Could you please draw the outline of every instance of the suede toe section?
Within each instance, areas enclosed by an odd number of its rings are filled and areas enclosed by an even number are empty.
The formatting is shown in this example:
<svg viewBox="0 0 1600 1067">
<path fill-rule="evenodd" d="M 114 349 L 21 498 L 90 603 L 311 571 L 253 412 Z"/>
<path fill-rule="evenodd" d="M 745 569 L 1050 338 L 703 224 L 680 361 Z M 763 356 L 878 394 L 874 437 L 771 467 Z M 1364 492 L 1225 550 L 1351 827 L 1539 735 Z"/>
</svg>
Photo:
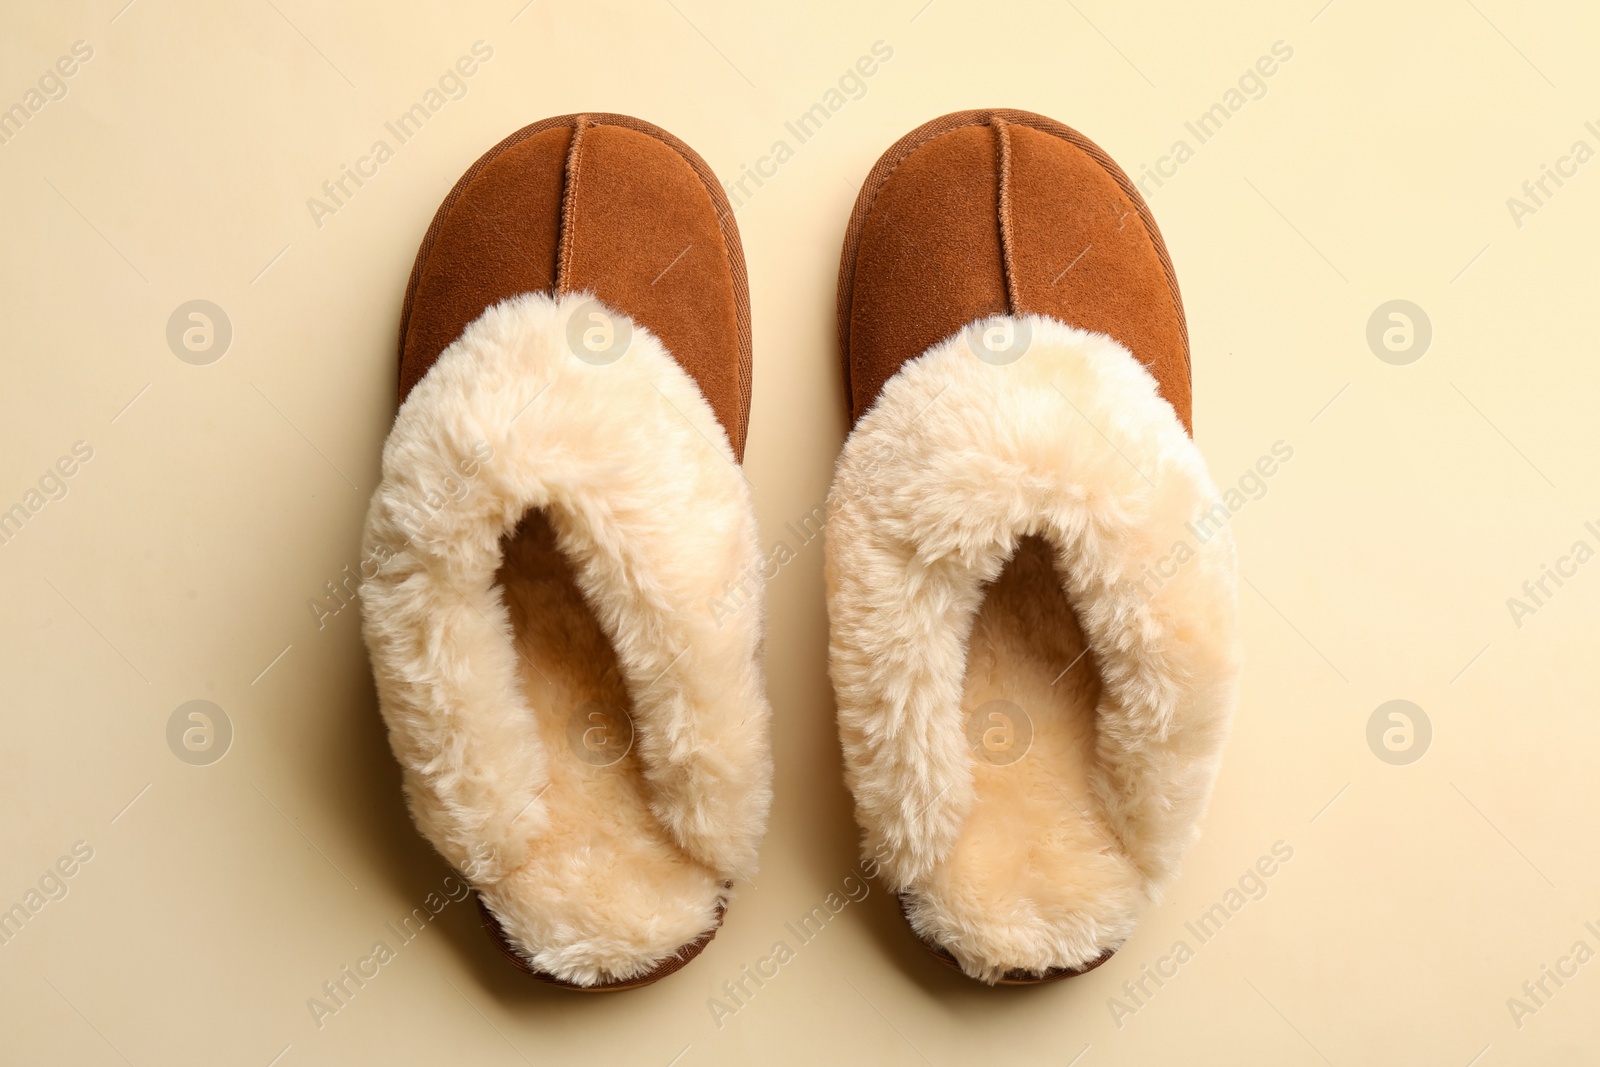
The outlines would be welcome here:
<svg viewBox="0 0 1600 1067">
<path fill-rule="evenodd" d="M 996 140 L 987 125 L 969 125 L 938 135 L 917 146 L 886 174 L 861 221 L 860 237 L 854 260 L 846 263 L 854 278 L 852 302 L 840 312 L 847 323 L 850 400 L 854 418 L 864 413 L 899 367 L 978 318 L 1006 312 L 1007 302 L 997 210 L 999 190 Z"/>
<path fill-rule="evenodd" d="M 743 282 L 734 276 L 716 202 L 684 152 L 659 137 L 635 128 L 598 123 L 581 127 L 569 163 L 559 284 L 560 292 L 592 292 L 604 303 L 622 310 L 655 333 L 698 384 L 729 435 L 736 454 L 742 456 L 748 400 L 748 360 L 741 351 L 738 294 Z"/>
<path fill-rule="evenodd" d="M 400 397 L 402 401 L 443 352 L 487 308 L 519 293 L 588 293 L 653 332 L 698 385 L 726 431 L 737 458 L 742 461 L 750 401 L 752 370 L 748 288 L 741 244 L 727 199 L 712 171 L 693 150 L 665 130 L 629 116 L 597 113 L 557 116 L 523 128 L 496 145 L 464 174 L 439 208 L 418 252 L 401 313 Z"/>
<path fill-rule="evenodd" d="M 841 257 L 838 313 L 841 353 L 852 421 L 861 418 L 899 367 L 976 320 L 996 314 L 1044 314 L 1076 327 L 1106 334 L 1124 345 L 1149 369 L 1187 430 L 1192 429 L 1188 336 L 1174 271 L 1155 221 L 1130 180 L 1104 151 L 1070 127 L 1030 112 L 994 109 L 956 113 L 933 120 L 902 138 L 880 159 L 861 188 Z"/>
<path fill-rule="evenodd" d="M 1080 328 L 1106 334 L 1123 344 L 1150 370 L 1186 428 L 1191 428 L 1191 393 L 1186 332 L 1177 291 L 1156 241 L 1133 201 L 1104 161 L 1063 137 L 1013 121 L 998 129 L 1006 142 L 1007 200 L 1002 220 L 1008 235 L 1011 294 L 1015 312 L 1045 314 Z"/>
<path fill-rule="evenodd" d="M 540 123 L 517 132 L 490 151 L 467 172 L 440 207 L 418 253 L 402 314 L 401 335 L 400 397 L 402 401 L 450 343 L 489 306 L 524 292 L 549 292 L 555 287 L 564 172 L 573 130 L 560 122 L 552 127 Z"/>
</svg>

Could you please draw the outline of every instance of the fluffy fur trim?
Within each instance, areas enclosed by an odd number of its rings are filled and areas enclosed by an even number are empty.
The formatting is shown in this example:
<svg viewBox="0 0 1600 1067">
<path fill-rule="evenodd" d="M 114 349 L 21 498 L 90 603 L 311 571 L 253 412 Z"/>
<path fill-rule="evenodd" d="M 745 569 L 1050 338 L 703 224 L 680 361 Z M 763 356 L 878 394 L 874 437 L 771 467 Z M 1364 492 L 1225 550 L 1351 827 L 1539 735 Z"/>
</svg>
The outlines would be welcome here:
<svg viewBox="0 0 1600 1067">
<path fill-rule="evenodd" d="M 1201 457 L 1147 371 L 1114 339 L 1030 315 L 977 324 L 1032 337 L 1022 357 L 1002 367 L 975 357 L 965 331 L 903 366 L 845 444 L 830 495 L 826 542 L 830 653 L 847 774 L 868 855 L 875 856 L 894 889 L 917 892 L 948 857 L 974 801 L 974 778 L 961 707 L 969 634 L 986 591 L 1026 535 L 1038 535 L 1053 549 L 1054 569 L 1102 675 L 1089 788 L 1148 895 L 1173 875 L 1209 800 L 1237 690 L 1236 574 L 1232 540 L 1225 524 L 1199 520 L 1217 496 Z"/>
<path fill-rule="evenodd" d="M 510 619 L 497 578 L 503 540 L 530 509 L 543 509 L 591 611 L 611 643 L 633 705 L 637 754 L 647 786 L 650 811 L 687 855 L 726 880 L 752 874 L 770 803 L 769 713 L 760 661 L 762 612 L 759 606 L 719 619 L 706 605 L 760 569 L 756 524 L 745 481 L 722 428 L 694 382 L 648 330 L 611 311 L 633 334 L 624 356 L 604 366 L 577 359 L 568 340 L 570 321 L 589 297 L 524 294 L 489 309 L 448 348 L 402 406 L 384 450 L 381 482 L 371 502 L 364 538 L 364 626 L 381 704 L 414 819 L 436 848 L 479 888 L 506 884 L 529 860 L 530 843 L 551 830 L 547 761 L 568 756 L 544 751 L 520 679 Z"/>
</svg>

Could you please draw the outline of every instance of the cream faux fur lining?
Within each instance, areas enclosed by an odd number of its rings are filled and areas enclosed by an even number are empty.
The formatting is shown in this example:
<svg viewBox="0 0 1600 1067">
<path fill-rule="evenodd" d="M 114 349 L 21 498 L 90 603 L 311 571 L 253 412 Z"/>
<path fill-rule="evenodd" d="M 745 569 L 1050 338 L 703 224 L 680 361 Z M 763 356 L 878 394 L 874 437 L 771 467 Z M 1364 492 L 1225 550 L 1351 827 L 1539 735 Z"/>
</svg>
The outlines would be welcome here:
<svg viewBox="0 0 1600 1067">
<path fill-rule="evenodd" d="M 496 584 L 503 541 L 530 509 L 542 509 L 587 603 L 614 649 L 634 710 L 635 752 L 649 793 L 649 810 L 688 857 L 724 881 L 751 875 L 770 803 L 769 713 L 759 655 L 763 620 L 758 596 L 749 610 L 719 618 L 705 606 L 760 569 L 756 524 L 745 481 L 721 426 L 694 382 L 649 331 L 610 311 L 617 328 L 633 331 L 624 355 L 602 366 L 574 356 L 568 325 L 591 297 L 525 294 L 489 308 L 445 351 L 403 404 L 383 452 L 382 479 L 368 512 L 363 550 L 378 572 L 363 585 L 364 628 L 381 703 L 414 818 L 434 846 L 494 903 L 505 900 L 538 839 L 571 813 L 550 810 L 548 762 L 571 754 L 547 751 L 535 730 L 502 591 Z M 644 944 L 665 936 L 658 921 L 650 935 L 571 965 L 581 979 L 632 974 L 689 939 Z M 526 914 L 522 929 L 562 929 L 562 921 Z M 590 946 L 607 941 L 600 930 L 584 932 Z M 715 900 L 695 906 L 701 917 L 712 917 Z M 586 914 L 606 911 L 603 901 L 589 901 Z M 523 945 L 537 964 L 541 945 Z"/>
<path fill-rule="evenodd" d="M 969 634 L 986 590 L 1027 534 L 1043 538 L 1102 679 L 1088 788 L 1148 897 L 1157 894 L 1194 838 L 1217 772 L 1237 687 L 1235 561 L 1229 530 L 1189 525 L 1217 496 L 1202 459 L 1147 371 L 1114 340 L 1037 315 L 982 323 L 1030 339 L 1021 358 L 1001 366 L 974 356 L 966 330 L 900 369 L 846 441 L 830 495 L 826 550 L 831 663 L 846 767 L 865 846 L 893 887 L 915 898 L 935 884 L 974 804 L 974 777 L 961 706 Z M 1007 966 L 1077 965 L 1098 953 L 1094 920 L 1070 939 L 1040 929 L 1022 938 L 1025 959 L 982 958 L 981 916 L 944 914 L 924 897 L 912 915 L 920 930 L 967 930 L 966 945 L 952 945 L 967 972 L 994 981 Z M 1099 922 L 1099 937 L 1125 938 L 1132 917 Z"/>
</svg>

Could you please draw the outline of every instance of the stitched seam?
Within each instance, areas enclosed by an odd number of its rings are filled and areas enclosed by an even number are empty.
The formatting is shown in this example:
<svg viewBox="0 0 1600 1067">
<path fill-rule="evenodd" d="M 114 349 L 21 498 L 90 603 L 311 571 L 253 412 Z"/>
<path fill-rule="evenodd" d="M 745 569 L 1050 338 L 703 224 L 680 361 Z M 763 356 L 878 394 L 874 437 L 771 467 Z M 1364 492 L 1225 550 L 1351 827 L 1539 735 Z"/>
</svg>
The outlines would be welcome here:
<svg viewBox="0 0 1600 1067">
<path fill-rule="evenodd" d="M 565 295 L 568 287 L 575 229 L 575 216 L 576 196 L 580 172 L 581 150 L 584 131 L 590 123 L 587 115 L 579 115 L 576 121 L 565 167 L 565 187 L 563 191 L 560 248 L 555 289 L 558 295 Z"/>
<path fill-rule="evenodd" d="M 1012 175 L 1012 150 L 1008 124 L 997 115 L 992 121 L 997 139 L 998 172 L 997 183 L 997 214 L 1001 248 L 1002 270 L 1006 288 L 1009 314 L 1016 315 L 1021 313 L 1020 281 L 1014 266 L 1011 193 Z"/>
</svg>

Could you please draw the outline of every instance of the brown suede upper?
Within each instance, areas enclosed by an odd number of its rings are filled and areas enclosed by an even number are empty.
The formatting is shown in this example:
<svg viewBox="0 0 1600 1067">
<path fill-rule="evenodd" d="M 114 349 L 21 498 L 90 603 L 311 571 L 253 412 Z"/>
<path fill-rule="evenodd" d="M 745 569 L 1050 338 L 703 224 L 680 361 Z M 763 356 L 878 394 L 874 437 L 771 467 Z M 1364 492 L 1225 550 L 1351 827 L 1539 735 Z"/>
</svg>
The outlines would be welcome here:
<svg viewBox="0 0 1600 1067">
<path fill-rule="evenodd" d="M 492 149 L 468 170 L 441 206 L 419 249 L 405 299 L 401 323 L 400 397 L 402 402 L 440 354 L 486 307 L 523 292 L 554 291 L 563 181 L 572 127 L 559 124 L 540 123 L 516 132 Z"/>
<path fill-rule="evenodd" d="M 562 115 L 523 128 L 494 147 L 466 172 L 440 207 L 418 253 L 401 316 L 400 395 L 402 401 L 447 346 L 490 305 L 523 292 L 590 293 L 649 329 L 696 381 L 729 436 L 735 454 L 742 462 L 750 399 L 751 365 L 748 293 L 742 251 L 731 210 L 719 183 L 700 156 L 666 131 L 625 115 Z"/>
<path fill-rule="evenodd" d="M 1132 183 L 1099 147 L 1055 120 L 1021 111 L 993 109 L 955 113 L 929 122 L 898 141 L 876 164 L 860 191 L 842 255 L 839 290 L 840 342 L 852 422 L 868 410 L 889 378 L 907 361 L 986 315 L 1039 313 L 1115 338 L 1148 367 L 1186 428 L 1192 431 L 1188 340 L 1175 277 L 1155 221 Z"/>
</svg>

